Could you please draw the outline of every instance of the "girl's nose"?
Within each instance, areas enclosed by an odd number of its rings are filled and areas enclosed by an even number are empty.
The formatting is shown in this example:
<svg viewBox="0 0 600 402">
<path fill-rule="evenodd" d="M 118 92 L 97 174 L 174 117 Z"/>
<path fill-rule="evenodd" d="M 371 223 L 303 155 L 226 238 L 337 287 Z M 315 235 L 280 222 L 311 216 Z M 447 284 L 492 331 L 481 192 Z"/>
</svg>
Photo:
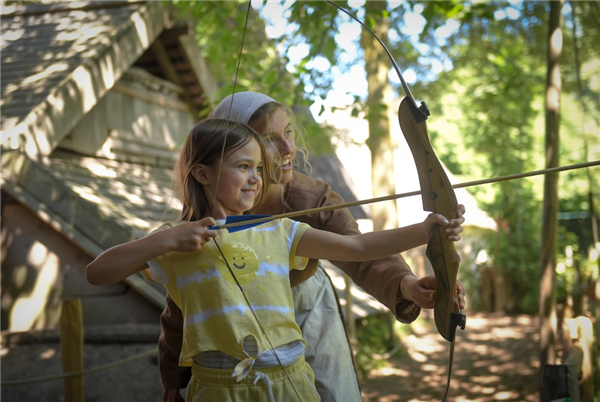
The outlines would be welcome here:
<svg viewBox="0 0 600 402">
<path fill-rule="evenodd" d="M 259 172 L 255 169 L 254 170 L 253 168 L 252 173 L 249 178 L 249 180 L 251 183 L 255 183 L 262 179 Z"/>
</svg>

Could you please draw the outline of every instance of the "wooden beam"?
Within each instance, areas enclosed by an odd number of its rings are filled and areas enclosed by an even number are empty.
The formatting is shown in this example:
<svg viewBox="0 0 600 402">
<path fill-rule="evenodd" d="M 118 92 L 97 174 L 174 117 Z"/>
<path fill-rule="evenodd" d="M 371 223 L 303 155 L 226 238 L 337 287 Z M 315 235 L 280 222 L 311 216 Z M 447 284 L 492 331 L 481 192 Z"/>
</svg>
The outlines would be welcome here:
<svg viewBox="0 0 600 402">
<path fill-rule="evenodd" d="M 184 86 L 182 81 L 169 56 L 168 55 L 166 50 L 159 37 L 158 39 L 154 41 L 151 47 L 157 57 L 157 61 L 164 72 L 168 80 L 173 82 L 183 88 Z M 186 102 L 189 106 L 189 110 L 193 121 L 196 121 L 198 116 L 198 111 L 193 102 L 189 94 L 185 93 L 184 96 Z"/>
</svg>

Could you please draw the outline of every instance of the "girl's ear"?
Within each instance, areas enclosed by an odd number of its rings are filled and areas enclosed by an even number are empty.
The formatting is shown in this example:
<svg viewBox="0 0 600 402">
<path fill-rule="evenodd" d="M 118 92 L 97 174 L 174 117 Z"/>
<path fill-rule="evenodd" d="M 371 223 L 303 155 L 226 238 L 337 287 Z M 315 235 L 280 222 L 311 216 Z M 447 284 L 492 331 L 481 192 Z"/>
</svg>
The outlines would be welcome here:
<svg viewBox="0 0 600 402">
<path fill-rule="evenodd" d="M 209 177 L 208 170 L 207 166 L 202 164 L 197 164 L 192 168 L 191 173 L 195 180 L 199 182 L 200 184 L 205 185 L 209 185 L 210 183 Z"/>
</svg>

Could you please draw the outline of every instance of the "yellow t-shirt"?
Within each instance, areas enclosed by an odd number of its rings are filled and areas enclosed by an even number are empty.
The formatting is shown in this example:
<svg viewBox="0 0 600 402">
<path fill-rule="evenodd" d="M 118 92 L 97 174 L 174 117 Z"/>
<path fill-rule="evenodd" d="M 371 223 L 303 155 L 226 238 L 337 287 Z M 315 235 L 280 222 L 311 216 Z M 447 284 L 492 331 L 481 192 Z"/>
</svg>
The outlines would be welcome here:
<svg viewBox="0 0 600 402">
<path fill-rule="evenodd" d="M 242 361 L 255 358 L 271 348 L 231 273 L 227 265 L 231 268 L 273 346 L 277 347 L 302 339 L 301 331 L 295 321 L 291 289 L 288 276 L 290 269 L 304 269 L 309 259 L 296 256 L 296 247 L 302 235 L 311 226 L 288 219 L 281 219 L 262 224 L 251 228 L 231 233 L 226 230 L 219 230 L 216 242 L 212 240 L 205 244 L 202 250 L 193 253 L 171 252 L 149 262 L 150 272 L 145 273 L 146 279 L 162 282 L 182 311 L 184 319 L 183 342 L 179 365 L 189 365 L 192 357 L 202 352 L 218 350 Z M 248 336 L 255 337 L 258 347 L 258 356 L 250 356 L 243 350 L 243 340 Z M 158 230 L 168 229 L 184 222 L 163 224 Z"/>
</svg>

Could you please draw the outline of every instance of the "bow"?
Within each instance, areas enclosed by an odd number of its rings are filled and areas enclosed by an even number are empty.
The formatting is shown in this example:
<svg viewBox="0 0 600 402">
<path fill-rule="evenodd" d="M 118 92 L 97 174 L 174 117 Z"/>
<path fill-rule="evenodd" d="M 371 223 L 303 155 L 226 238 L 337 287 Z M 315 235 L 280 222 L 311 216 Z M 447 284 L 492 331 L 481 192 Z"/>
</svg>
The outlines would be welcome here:
<svg viewBox="0 0 600 402">
<path fill-rule="evenodd" d="M 379 42 L 389 57 L 406 94 L 399 106 L 398 115 L 399 124 L 406 139 L 415 160 L 420 184 L 424 210 L 434 213 L 439 213 L 450 219 L 457 216 L 458 204 L 452 187 L 443 168 L 430 143 L 425 120 L 431 114 L 424 101 L 418 106 L 395 61 L 388 49 L 378 36 L 355 16 L 332 1 L 326 0 L 331 4 L 359 23 Z M 428 243 L 426 254 L 434 270 L 436 281 L 436 292 L 434 313 L 436 326 L 442 337 L 451 342 L 449 369 L 447 386 L 442 401 L 445 401 L 449 388 L 451 373 L 455 334 L 457 326 L 465 327 L 466 317 L 459 310 L 456 294 L 456 284 L 460 259 L 453 242 L 449 241 L 443 227 L 437 226 L 434 230 Z"/>
<path fill-rule="evenodd" d="M 416 104 L 411 97 L 407 96 L 400 103 L 398 117 L 401 128 L 414 157 L 418 173 L 424 210 L 441 214 L 449 218 L 456 217 L 458 205 L 454 191 L 440 162 L 436 156 L 429 140 L 425 120 L 421 109 L 416 108 Z M 456 283 L 460 259 L 453 242 L 447 239 L 443 227 L 437 226 L 434 230 L 428 243 L 426 254 L 434 269 L 436 280 L 436 297 L 434 313 L 436 326 L 443 338 L 451 342 L 454 340 L 456 327 L 460 325 L 464 330 L 466 317 L 459 312 L 456 294 Z M 421 103 L 422 109 L 426 108 L 425 104 Z"/>
</svg>

